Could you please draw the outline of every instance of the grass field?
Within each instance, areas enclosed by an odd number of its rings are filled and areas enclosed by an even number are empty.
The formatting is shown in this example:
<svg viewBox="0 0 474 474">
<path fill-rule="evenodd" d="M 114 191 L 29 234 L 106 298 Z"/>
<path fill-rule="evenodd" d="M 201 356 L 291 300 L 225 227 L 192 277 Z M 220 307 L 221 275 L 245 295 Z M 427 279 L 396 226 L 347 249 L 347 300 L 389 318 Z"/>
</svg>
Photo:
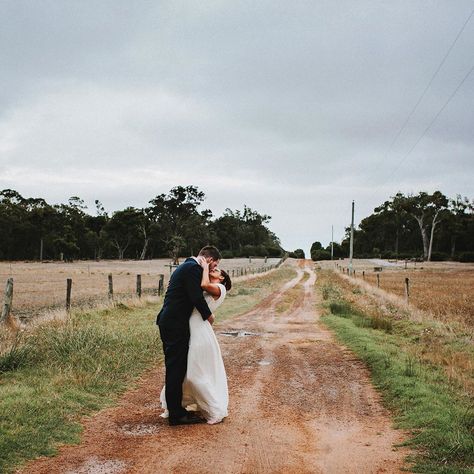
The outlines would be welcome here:
<svg viewBox="0 0 474 474">
<path fill-rule="evenodd" d="M 458 305 L 452 294 L 456 294 L 456 290 L 449 285 L 439 286 L 436 292 L 438 296 L 429 301 L 429 311 L 423 311 L 417 308 L 413 302 L 408 307 L 403 299 L 382 289 L 380 290 L 359 278 L 351 278 L 343 275 L 339 272 L 330 272 L 331 278 L 344 292 L 346 300 L 358 310 L 380 321 L 404 321 L 407 328 L 412 332 L 410 337 L 417 343 L 411 347 L 415 358 L 442 368 L 450 381 L 457 385 L 459 389 L 469 394 L 474 398 L 474 334 L 471 320 L 458 312 Z M 424 291 L 430 292 L 434 286 L 433 280 L 425 280 Z M 430 269 L 427 278 L 436 271 L 444 273 L 445 269 L 436 270 Z M 471 300 L 474 290 L 474 286 L 468 290 Z M 452 301 L 452 306 L 447 305 L 444 301 Z M 438 316 L 442 306 L 443 317 Z M 387 277 L 389 273 L 384 271 L 383 276 Z M 434 278 L 439 281 L 439 273 Z M 458 270 L 454 275 L 460 275 Z"/>
<path fill-rule="evenodd" d="M 114 403 L 122 392 L 133 384 L 145 370 L 159 363 L 162 356 L 158 331 L 155 324 L 156 315 L 161 305 L 161 298 L 153 303 L 143 300 L 133 302 L 134 306 L 128 306 L 122 303 L 102 309 L 74 310 L 67 320 L 57 320 L 31 326 L 19 332 L 4 330 L 0 332 L 0 344 L 4 349 L 0 356 L 0 472 L 11 472 L 24 461 L 42 455 L 53 455 L 60 444 L 78 442 L 81 431 L 80 421 L 82 417 Z M 236 281 L 226 300 L 216 315 L 218 320 L 246 312 L 271 294 L 275 287 L 296 276 L 295 270 L 283 264 L 278 270 L 242 281 Z"/>
<path fill-rule="evenodd" d="M 408 444 L 414 447 L 416 454 L 412 457 L 413 472 L 436 473 L 469 473 L 474 471 L 474 413 L 473 409 L 474 393 L 472 389 L 472 373 L 466 365 L 459 364 L 460 360 L 474 362 L 474 355 L 471 343 L 464 338 L 450 335 L 439 325 L 433 325 L 428 322 L 417 323 L 407 318 L 381 311 L 370 311 L 370 306 L 362 300 L 373 297 L 362 293 L 356 285 L 332 272 L 324 271 L 319 273 L 318 283 L 324 303 L 325 315 L 322 320 L 336 333 L 337 337 L 367 363 L 375 385 L 381 390 L 385 404 L 394 414 L 398 427 L 404 428 L 411 434 Z M 456 366 L 459 377 L 453 378 L 449 373 Z M 448 354 L 457 354 L 459 358 L 449 358 Z"/>
<path fill-rule="evenodd" d="M 375 288 L 377 287 L 377 273 L 373 271 L 375 266 L 382 265 L 383 271 L 379 272 L 380 289 L 399 297 L 400 302 L 405 303 L 405 278 L 409 277 L 410 295 L 410 304 L 435 319 L 444 323 L 458 323 L 474 329 L 474 265 L 454 262 L 431 262 L 415 263 L 409 262 L 406 270 L 403 262 L 393 263 L 385 261 L 355 260 L 354 265 L 356 279 L 359 283 L 363 281 Z M 348 265 L 348 260 L 336 262 L 346 269 Z M 322 264 L 324 268 L 333 268 L 334 264 L 327 262 Z M 361 273 L 365 272 L 364 279 Z"/>
<path fill-rule="evenodd" d="M 13 276 L 14 282 L 13 315 L 23 319 L 41 314 L 52 309 L 65 307 L 66 285 L 66 279 L 71 277 L 73 281 L 72 292 L 72 305 L 83 307 L 92 306 L 102 302 L 106 302 L 108 298 L 108 274 L 113 274 L 114 296 L 118 299 L 127 298 L 135 294 L 136 288 L 136 274 L 142 275 L 143 294 L 150 294 L 157 291 L 158 286 L 159 274 L 165 274 L 165 285 L 170 276 L 169 259 L 157 260 L 125 260 L 79 261 L 71 263 L 57 262 L 0 262 L 0 285 L 4 285 L 7 279 Z M 251 262 L 247 259 L 223 259 L 220 266 L 231 273 L 241 268 L 256 269 L 265 266 L 275 265 L 280 259 L 268 259 L 266 265 L 263 258 L 253 258 Z"/>
</svg>

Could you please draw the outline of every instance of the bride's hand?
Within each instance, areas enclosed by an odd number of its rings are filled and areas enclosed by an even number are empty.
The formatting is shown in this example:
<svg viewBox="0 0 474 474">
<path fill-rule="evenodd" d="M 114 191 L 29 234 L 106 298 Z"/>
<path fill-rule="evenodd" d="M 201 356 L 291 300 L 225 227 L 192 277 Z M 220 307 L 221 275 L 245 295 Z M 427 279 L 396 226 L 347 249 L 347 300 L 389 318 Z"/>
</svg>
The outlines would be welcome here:
<svg viewBox="0 0 474 474">
<path fill-rule="evenodd" d="M 197 257 L 198 262 L 201 266 L 202 267 L 204 268 L 209 265 L 205 258 L 202 256 L 198 256 L 200 257 Z"/>
</svg>

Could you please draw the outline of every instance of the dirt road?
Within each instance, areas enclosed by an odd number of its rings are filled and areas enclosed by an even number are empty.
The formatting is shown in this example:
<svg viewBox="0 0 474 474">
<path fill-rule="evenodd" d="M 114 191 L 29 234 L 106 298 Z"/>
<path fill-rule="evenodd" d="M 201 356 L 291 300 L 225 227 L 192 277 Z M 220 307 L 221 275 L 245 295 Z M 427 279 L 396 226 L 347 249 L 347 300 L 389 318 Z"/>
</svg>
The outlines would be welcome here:
<svg viewBox="0 0 474 474">
<path fill-rule="evenodd" d="M 56 458 L 33 461 L 23 472 L 38 473 L 110 474 L 115 473 L 357 473 L 400 472 L 406 452 L 392 446 L 402 441 L 402 434 L 392 429 L 389 416 L 381 406 L 378 395 L 370 384 L 368 371 L 354 355 L 336 342 L 331 335 L 318 321 L 314 288 L 316 276 L 310 263 L 302 263 L 298 269 L 298 276 L 249 313 L 216 326 L 228 374 L 230 397 L 229 417 L 219 425 L 197 425 L 185 427 L 170 427 L 159 416 L 158 394 L 163 382 L 163 372 L 160 367 L 145 375 L 136 390 L 127 393 L 116 408 L 105 410 L 86 421 L 82 445 L 63 447 Z M 286 291 L 294 287 L 301 288 L 300 296 L 290 310 L 282 314 L 274 311 Z"/>
</svg>

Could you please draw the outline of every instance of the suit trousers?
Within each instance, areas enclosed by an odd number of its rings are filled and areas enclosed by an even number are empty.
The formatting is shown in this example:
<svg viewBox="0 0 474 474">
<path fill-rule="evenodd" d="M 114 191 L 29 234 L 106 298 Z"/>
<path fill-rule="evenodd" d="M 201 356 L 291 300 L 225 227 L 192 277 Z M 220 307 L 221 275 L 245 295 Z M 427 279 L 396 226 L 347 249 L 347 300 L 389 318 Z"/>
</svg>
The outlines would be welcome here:
<svg viewBox="0 0 474 474">
<path fill-rule="evenodd" d="M 187 370 L 187 359 L 189 347 L 189 341 L 190 337 L 189 326 L 185 328 L 171 328 L 163 326 L 159 326 L 161 339 L 162 339 L 166 370 L 165 377 L 165 391 L 166 401 L 170 419 L 180 418 L 188 413 L 182 406 L 183 390 L 183 384 Z"/>
</svg>

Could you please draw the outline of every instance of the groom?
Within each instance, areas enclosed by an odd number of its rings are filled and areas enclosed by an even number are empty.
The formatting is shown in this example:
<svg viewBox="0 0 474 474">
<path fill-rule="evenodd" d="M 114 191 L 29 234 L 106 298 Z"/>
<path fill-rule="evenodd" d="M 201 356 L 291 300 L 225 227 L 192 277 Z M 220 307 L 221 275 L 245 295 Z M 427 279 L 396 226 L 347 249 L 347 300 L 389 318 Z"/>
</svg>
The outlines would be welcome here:
<svg viewBox="0 0 474 474">
<path fill-rule="evenodd" d="M 163 306 L 157 317 L 157 323 L 159 327 L 165 359 L 166 374 L 165 379 L 165 393 L 170 425 L 183 425 L 199 423 L 206 421 L 191 412 L 186 411 L 182 406 L 182 400 L 183 392 L 182 387 L 187 369 L 187 360 L 190 334 L 189 321 L 192 312 L 195 306 L 201 314 L 203 319 L 213 323 L 214 317 L 204 298 L 201 283 L 203 270 L 196 257 L 190 257 L 177 267 L 171 276 L 164 300 Z M 215 246 L 205 246 L 199 252 L 198 257 L 203 257 L 209 264 L 210 271 L 216 267 L 221 258 L 221 254 Z"/>
</svg>

